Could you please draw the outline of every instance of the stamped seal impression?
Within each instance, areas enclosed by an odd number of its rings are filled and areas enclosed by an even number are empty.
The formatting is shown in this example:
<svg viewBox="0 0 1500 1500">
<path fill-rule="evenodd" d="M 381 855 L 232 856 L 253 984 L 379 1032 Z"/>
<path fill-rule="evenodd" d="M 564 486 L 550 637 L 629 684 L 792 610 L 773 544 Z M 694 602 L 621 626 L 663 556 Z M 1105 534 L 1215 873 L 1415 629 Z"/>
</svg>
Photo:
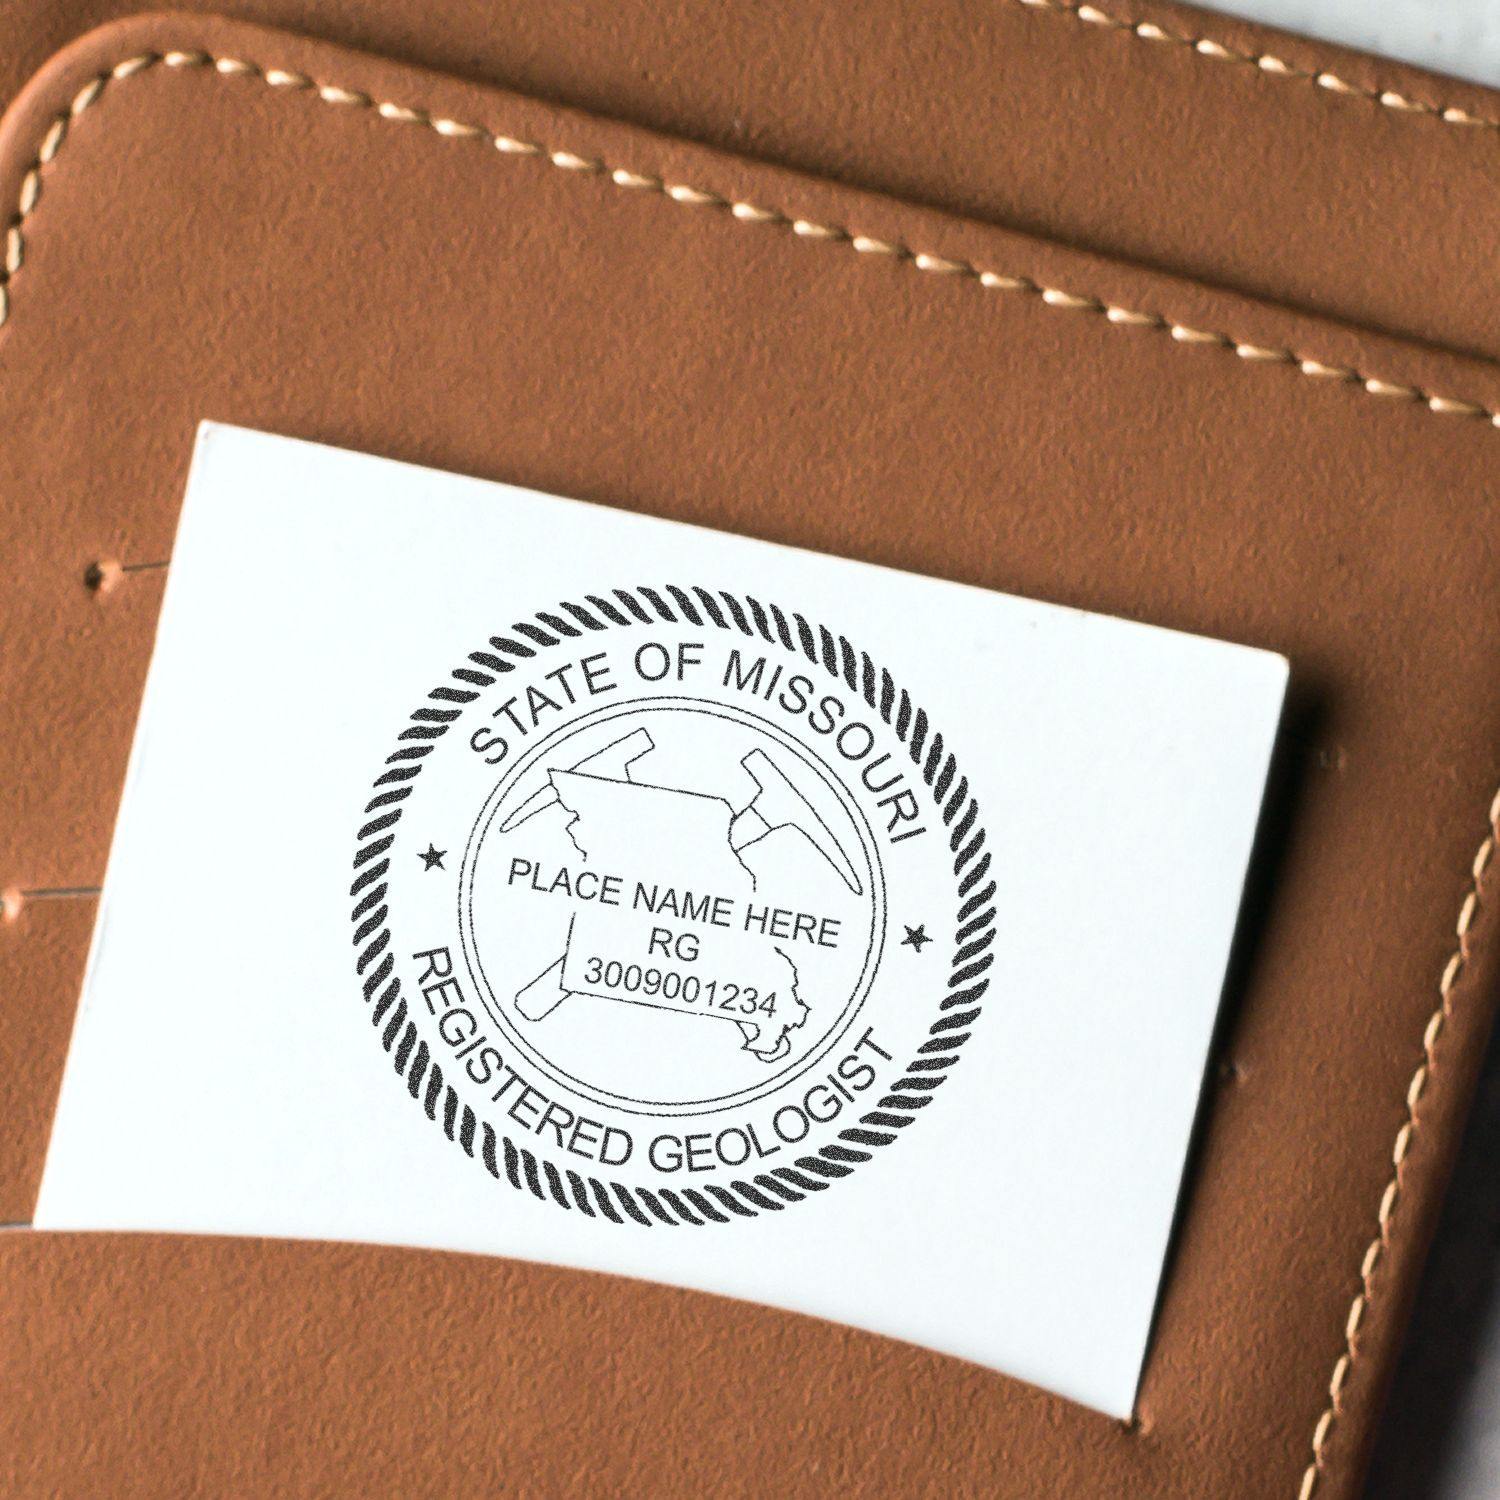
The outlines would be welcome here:
<svg viewBox="0 0 1500 1500">
<path fill-rule="evenodd" d="M 398 733 L 362 809 L 351 889 L 357 988 L 401 1086 L 437 1129 L 499 1182 L 556 1207 L 620 1226 L 711 1226 L 792 1208 L 863 1168 L 909 1129 L 923 1129 L 981 1011 L 994 933 L 994 885 L 977 800 L 952 751 L 908 690 L 850 640 L 794 611 L 724 590 L 627 587 L 559 604 L 488 639 L 430 691 Z"/>
</svg>

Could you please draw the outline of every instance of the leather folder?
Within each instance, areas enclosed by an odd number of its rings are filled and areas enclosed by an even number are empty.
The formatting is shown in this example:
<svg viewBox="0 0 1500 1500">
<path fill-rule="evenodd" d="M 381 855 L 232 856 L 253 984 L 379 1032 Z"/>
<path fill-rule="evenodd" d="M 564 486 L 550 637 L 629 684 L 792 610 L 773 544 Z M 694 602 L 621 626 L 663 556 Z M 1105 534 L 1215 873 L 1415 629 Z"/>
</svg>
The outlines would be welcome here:
<svg viewBox="0 0 1500 1500">
<path fill-rule="evenodd" d="M 111 0 L 25 0 L 0 39 L 0 189 L 7 217 L 0 301 L 0 704 L 1 1209 L 19 1226 L 30 1218 L 196 422 L 230 421 L 1269 648 L 1292 660 L 1291 702 L 1136 1417 L 1123 1425 L 981 1368 L 830 1324 L 682 1291 L 507 1261 L 366 1247 L 147 1236 L 0 1235 L 0 1484 L 7 1494 L 589 1494 L 1348 1497 L 1356 1492 L 1500 988 L 1495 846 L 1500 778 L 1500 560 L 1493 495 L 1500 443 L 1500 307 L 1493 295 L 1500 96 L 1400 66 L 1189 10 L 1128 0 L 932 0 L 920 7 L 714 4 L 245 0 L 141 19 Z M 297 611 L 267 578 L 267 615 Z M 235 725 L 204 724 L 203 755 Z"/>
</svg>

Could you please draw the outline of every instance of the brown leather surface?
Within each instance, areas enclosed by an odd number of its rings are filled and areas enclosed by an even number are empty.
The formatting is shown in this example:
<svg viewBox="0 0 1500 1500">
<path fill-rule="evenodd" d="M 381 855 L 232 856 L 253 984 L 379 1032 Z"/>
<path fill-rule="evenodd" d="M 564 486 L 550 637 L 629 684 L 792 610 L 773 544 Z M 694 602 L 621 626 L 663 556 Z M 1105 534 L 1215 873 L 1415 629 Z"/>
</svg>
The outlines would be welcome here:
<svg viewBox="0 0 1500 1500">
<path fill-rule="evenodd" d="M 284 70 L 940 257 L 919 263 L 760 223 L 264 81 L 160 64 L 113 83 L 49 147 L 0 339 L 6 437 L 0 448 L 2 885 L 90 884 L 100 875 L 159 599 L 160 575 L 135 573 L 96 593 L 82 582 L 91 560 L 166 557 L 196 420 L 240 422 L 1271 647 L 1293 660 L 1293 707 L 1188 1195 L 1133 1429 L 975 1368 L 862 1334 L 702 1296 L 501 1262 L 360 1248 L 13 1233 L 0 1238 L 0 1480 L 9 1493 L 781 1493 L 1296 1496 L 1320 1431 L 1319 1496 L 1352 1495 L 1495 998 L 1500 952 L 1483 899 L 1471 921 L 1333 1421 L 1324 1412 L 1409 1095 L 1500 775 L 1500 563 L 1489 496 L 1500 429 L 1444 401 L 1500 410 L 1497 366 L 1279 308 L 1018 234 L 321 44 L 219 21 L 170 18 L 112 26 L 45 66 L 0 129 L 0 190 L 13 202 L 60 109 L 122 59 L 186 48 Z M 91 915 L 88 903 L 31 901 L 0 932 L 0 1053 L 8 1080 L 0 1162 L 5 1217 L 29 1214 Z M 1352 230 L 1341 259 L 1309 260 L 1321 305 L 1479 348 L 1451 260 L 1426 271 L 1419 297 L 1371 249 L 1355 279 Z M 1366 111 L 1357 165 L 1376 162 L 1385 130 L 1456 130 L 1279 78 L 1285 98 Z M 1115 35 L 1151 74 L 1159 113 L 1196 112 L 1204 73 Z M 944 261 L 1027 279 L 1053 294 L 989 289 Z M 1428 231 L 1420 198 L 1392 199 L 1405 246 Z M 1077 296 L 1163 317 L 1179 330 L 1112 321 Z M 1162 226 L 1211 254 L 1214 219 Z M 1147 173 L 1137 218 L 1173 216 Z M 1082 28 L 1074 17 L 1021 15 L 1028 27 Z M 297 611 L 267 579 L 267 610 Z M 967 208 L 957 173 L 939 196 Z M 1247 355 L 1293 350 L 1304 366 Z M 1302 372 L 1352 367 L 1362 381 Z"/>
<path fill-rule="evenodd" d="M 435 0 L 185 0 L 184 7 L 266 22 L 525 92 L 1335 316 L 1492 357 L 1500 356 L 1500 308 L 1493 293 L 1494 247 L 1500 240 L 1500 102 L 1481 88 L 1208 12 L 1139 0 L 929 0 L 910 6 L 895 0 L 783 0 L 775 4 L 686 0 Z M 7 99 L 49 54 L 100 21 L 141 10 L 140 0 L 9 0 L 0 34 L 0 99 Z"/>
</svg>

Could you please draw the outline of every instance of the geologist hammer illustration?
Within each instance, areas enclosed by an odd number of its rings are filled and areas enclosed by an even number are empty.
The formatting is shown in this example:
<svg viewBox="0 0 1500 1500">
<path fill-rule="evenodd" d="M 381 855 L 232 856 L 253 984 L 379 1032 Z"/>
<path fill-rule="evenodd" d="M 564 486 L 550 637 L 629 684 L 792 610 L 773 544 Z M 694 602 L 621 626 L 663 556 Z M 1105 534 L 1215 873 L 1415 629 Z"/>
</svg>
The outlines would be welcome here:
<svg viewBox="0 0 1500 1500">
<path fill-rule="evenodd" d="M 863 896 L 863 886 L 853 866 L 838 841 L 810 804 L 764 751 L 756 748 L 743 757 L 741 764 L 756 784 L 758 790 L 747 805 L 734 814 L 730 824 L 729 841 L 732 849 L 738 852 L 780 828 L 789 827 L 800 831 L 829 863 L 855 896 Z"/>
</svg>

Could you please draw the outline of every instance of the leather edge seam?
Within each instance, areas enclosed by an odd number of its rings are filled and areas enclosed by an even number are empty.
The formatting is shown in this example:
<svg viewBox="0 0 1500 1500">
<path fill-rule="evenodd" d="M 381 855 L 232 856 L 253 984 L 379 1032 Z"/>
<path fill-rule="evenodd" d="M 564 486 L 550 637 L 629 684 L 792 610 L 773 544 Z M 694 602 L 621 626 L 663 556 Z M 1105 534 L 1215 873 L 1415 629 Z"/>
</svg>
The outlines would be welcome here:
<svg viewBox="0 0 1500 1500">
<path fill-rule="evenodd" d="M 1367 101 L 1405 118 L 1425 118 L 1450 126 L 1479 131 L 1500 131 L 1500 121 L 1453 105 L 1434 104 L 1394 90 L 1356 84 L 1330 69 L 1299 67 L 1269 52 L 1255 52 L 1232 47 L 1205 36 L 1176 32 L 1149 21 L 1132 21 L 1078 0 L 1007 0 L 1011 4 L 1105 30 L 1122 33 L 1138 41 L 1187 49 L 1195 57 L 1248 67 L 1263 76 L 1307 83 L 1332 96 Z"/>
<path fill-rule="evenodd" d="M 1093 314 L 1112 326 L 1167 335 L 1178 345 L 1210 348 L 1251 363 L 1286 366 L 1299 375 L 1327 383 L 1350 386 L 1370 396 L 1420 406 L 1437 415 L 1481 419 L 1500 431 L 1500 409 L 1372 375 L 1349 365 L 1324 363 L 1284 346 L 1259 345 L 1219 331 L 1179 323 L 1158 312 L 1120 306 L 1095 295 L 1043 284 L 1026 275 L 997 272 L 967 260 L 912 248 L 903 242 L 867 236 L 841 225 L 810 220 L 690 184 L 674 182 L 545 143 L 495 133 L 491 129 L 318 80 L 305 73 L 196 50 L 137 53 L 88 79 L 46 129 L 31 165 L 24 172 L 0 261 L 0 334 L 12 315 L 14 297 L 11 288 L 25 261 L 25 226 L 41 200 L 45 172 L 65 145 L 73 121 L 98 102 L 112 84 L 161 68 L 171 71 L 208 69 L 223 78 L 243 78 L 285 93 L 310 93 L 328 105 L 373 112 L 384 120 L 424 128 L 445 139 L 477 141 L 510 158 L 533 158 L 553 169 L 602 178 L 621 190 L 651 193 L 679 205 L 725 213 L 738 222 L 786 230 L 803 239 L 833 243 L 865 256 L 894 260 L 922 273 L 969 282 L 984 290 L 1033 298 L 1052 309 Z"/>
<path fill-rule="evenodd" d="M 1325 1454 L 1342 1409 L 1342 1394 L 1358 1356 L 1358 1335 L 1375 1294 L 1375 1277 L 1386 1254 L 1402 1188 L 1402 1171 L 1417 1135 L 1419 1105 L 1435 1067 L 1435 1050 L 1452 1009 L 1454 993 L 1470 961 L 1471 940 L 1486 874 L 1500 842 L 1500 792 L 1498 788 L 1488 811 L 1489 827 L 1471 863 L 1471 883 L 1461 903 L 1455 927 L 1456 944 L 1438 982 L 1438 1003 L 1425 1024 L 1422 1036 L 1422 1054 L 1405 1094 L 1405 1115 L 1395 1135 L 1391 1152 L 1392 1171 L 1379 1199 L 1375 1234 L 1366 1247 L 1360 1263 L 1359 1286 L 1345 1319 L 1343 1347 L 1335 1360 L 1328 1385 L 1328 1401 L 1315 1423 L 1311 1441 L 1311 1458 L 1302 1473 L 1297 1495 L 1299 1500 L 1313 1500 L 1325 1469 Z"/>
</svg>

